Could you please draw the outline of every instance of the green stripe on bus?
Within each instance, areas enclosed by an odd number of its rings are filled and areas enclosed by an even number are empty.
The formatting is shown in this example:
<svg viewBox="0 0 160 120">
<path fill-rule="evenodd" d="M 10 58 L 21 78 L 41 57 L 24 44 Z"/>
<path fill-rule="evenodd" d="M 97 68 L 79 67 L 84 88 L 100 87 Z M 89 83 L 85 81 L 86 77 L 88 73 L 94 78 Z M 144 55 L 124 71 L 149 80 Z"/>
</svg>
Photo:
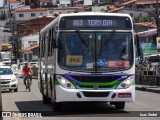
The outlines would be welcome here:
<svg viewBox="0 0 160 120">
<path fill-rule="evenodd" d="M 61 84 L 57 81 L 59 80 L 55 80 L 55 85 L 59 85 Z"/>
<path fill-rule="evenodd" d="M 111 82 L 82 82 L 79 84 L 77 85 L 80 86 L 92 86 L 90 85 L 94 86 L 92 85 L 106 86 L 116 86 L 120 84 L 122 82 L 120 81 L 115 81 Z M 75 86 L 77 86 L 76 81 L 76 80 L 70 82 Z M 57 81 L 59 80 L 55 80 L 55 85 L 59 85 L 61 84 Z M 135 80 L 133 80 L 132 83 L 132 85 L 135 85 Z"/>
<path fill-rule="evenodd" d="M 71 82 L 75 87 L 76 85 L 76 80 L 74 80 L 72 81 Z"/>
<path fill-rule="evenodd" d="M 133 81 L 132 79 L 132 85 L 135 85 L 136 84 L 134 79 Z"/>
<path fill-rule="evenodd" d="M 122 82 L 118 81 L 115 81 L 111 82 L 103 82 L 105 83 L 97 82 L 83 82 L 80 84 L 78 85 L 81 86 L 87 86 L 96 85 L 94 84 L 101 86 L 116 86 L 120 84 Z"/>
</svg>

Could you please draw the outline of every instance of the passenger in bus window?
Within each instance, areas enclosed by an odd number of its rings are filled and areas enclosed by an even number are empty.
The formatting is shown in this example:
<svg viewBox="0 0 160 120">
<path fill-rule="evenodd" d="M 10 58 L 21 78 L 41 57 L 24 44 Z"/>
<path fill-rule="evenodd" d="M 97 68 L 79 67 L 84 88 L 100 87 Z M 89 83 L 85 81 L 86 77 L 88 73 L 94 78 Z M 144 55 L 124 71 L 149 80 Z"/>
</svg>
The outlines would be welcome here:
<svg viewBox="0 0 160 120">
<path fill-rule="evenodd" d="M 110 60 L 118 60 L 119 59 L 118 56 L 119 56 L 118 49 L 115 48 L 114 44 L 110 41 L 108 42 L 104 45 L 104 47 L 102 53 L 103 55 L 107 56 L 107 59 Z"/>
<path fill-rule="evenodd" d="M 112 42 L 108 42 L 104 52 L 110 54 L 111 53 L 115 53 L 116 51 Z"/>
<path fill-rule="evenodd" d="M 125 53 L 127 53 L 126 50 L 127 49 L 126 46 L 126 42 L 124 40 L 119 47 L 118 50 L 119 48 L 120 54 L 120 59 L 128 59 L 128 55 Z"/>
<path fill-rule="evenodd" d="M 77 36 L 79 35 L 73 34 L 70 38 L 68 45 L 69 50 L 69 54 L 72 55 L 81 55 L 82 53 L 82 45 L 81 47 L 82 44 L 79 37 Z"/>
</svg>

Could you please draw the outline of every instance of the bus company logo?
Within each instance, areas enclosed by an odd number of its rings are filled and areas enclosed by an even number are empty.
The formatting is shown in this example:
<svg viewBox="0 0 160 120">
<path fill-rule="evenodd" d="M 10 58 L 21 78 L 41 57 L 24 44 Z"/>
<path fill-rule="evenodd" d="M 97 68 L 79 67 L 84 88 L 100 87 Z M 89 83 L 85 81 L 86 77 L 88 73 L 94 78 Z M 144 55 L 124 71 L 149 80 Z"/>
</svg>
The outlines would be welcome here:
<svg viewBox="0 0 160 120">
<path fill-rule="evenodd" d="M 99 85 L 95 84 L 97 85 L 93 85 L 94 90 L 95 89 L 98 89 L 99 87 Z"/>
<path fill-rule="evenodd" d="M 2 117 L 12 117 L 11 114 L 11 112 L 2 112 Z"/>
</svg>

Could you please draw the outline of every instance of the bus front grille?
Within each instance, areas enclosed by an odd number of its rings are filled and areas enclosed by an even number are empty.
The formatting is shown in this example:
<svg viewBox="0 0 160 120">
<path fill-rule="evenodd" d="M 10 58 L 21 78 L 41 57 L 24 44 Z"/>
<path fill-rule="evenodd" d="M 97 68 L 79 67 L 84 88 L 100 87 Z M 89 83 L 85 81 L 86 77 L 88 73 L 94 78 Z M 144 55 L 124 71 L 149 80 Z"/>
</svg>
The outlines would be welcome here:
<svg viewBox="0 0 160 120">
<path fill-rule="evenodd" d="M 108 97 L 109 93 L 110 92 L 89 92 L 83 91 L 83 95 L 86 97 Z"/>
<path fill-rule="evenodd" d="M 80 82 L 95 82 L 93 83 L 97 82 L 95 83 L 100 82 L 98 83 L 107 82 L 112 82 L 122 77 L 122 75 L 113 75 L 115 76 L 111 75 L 113 76 L 109 75 L 111 76 L 71 76 L 72 78 Z"/>
<path fill-rule="evenodd" d="M 78 85 L 79 88 L 94 88 L 93 85 L 87 85 L 89 86 L 85 85 Z M 113 88 L 113 86 L 98 86 L 98 88 Z"/>
</svg>

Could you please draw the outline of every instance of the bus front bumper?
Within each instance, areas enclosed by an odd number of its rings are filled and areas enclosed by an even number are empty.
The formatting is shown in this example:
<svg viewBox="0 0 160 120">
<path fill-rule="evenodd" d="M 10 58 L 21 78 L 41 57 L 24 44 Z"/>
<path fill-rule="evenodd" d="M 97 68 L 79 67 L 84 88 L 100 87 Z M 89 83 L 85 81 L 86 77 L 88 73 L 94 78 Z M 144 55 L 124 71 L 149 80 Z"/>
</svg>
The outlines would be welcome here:
<svg viewBox="0 0 160 120">
<path fill-rule="evenodd" d="M 57 85 L 55 86 L 56 90 L 56 102 L 114 102 L 118 101 L 129 102 L 134 102 L 135 100 L 135 85 L 133 85 L 126 89 L 121 89 L 105 90 L 92 90 L 76 89 L 69 89 L 63 88 L 61 85 Z"/>
</svg>

